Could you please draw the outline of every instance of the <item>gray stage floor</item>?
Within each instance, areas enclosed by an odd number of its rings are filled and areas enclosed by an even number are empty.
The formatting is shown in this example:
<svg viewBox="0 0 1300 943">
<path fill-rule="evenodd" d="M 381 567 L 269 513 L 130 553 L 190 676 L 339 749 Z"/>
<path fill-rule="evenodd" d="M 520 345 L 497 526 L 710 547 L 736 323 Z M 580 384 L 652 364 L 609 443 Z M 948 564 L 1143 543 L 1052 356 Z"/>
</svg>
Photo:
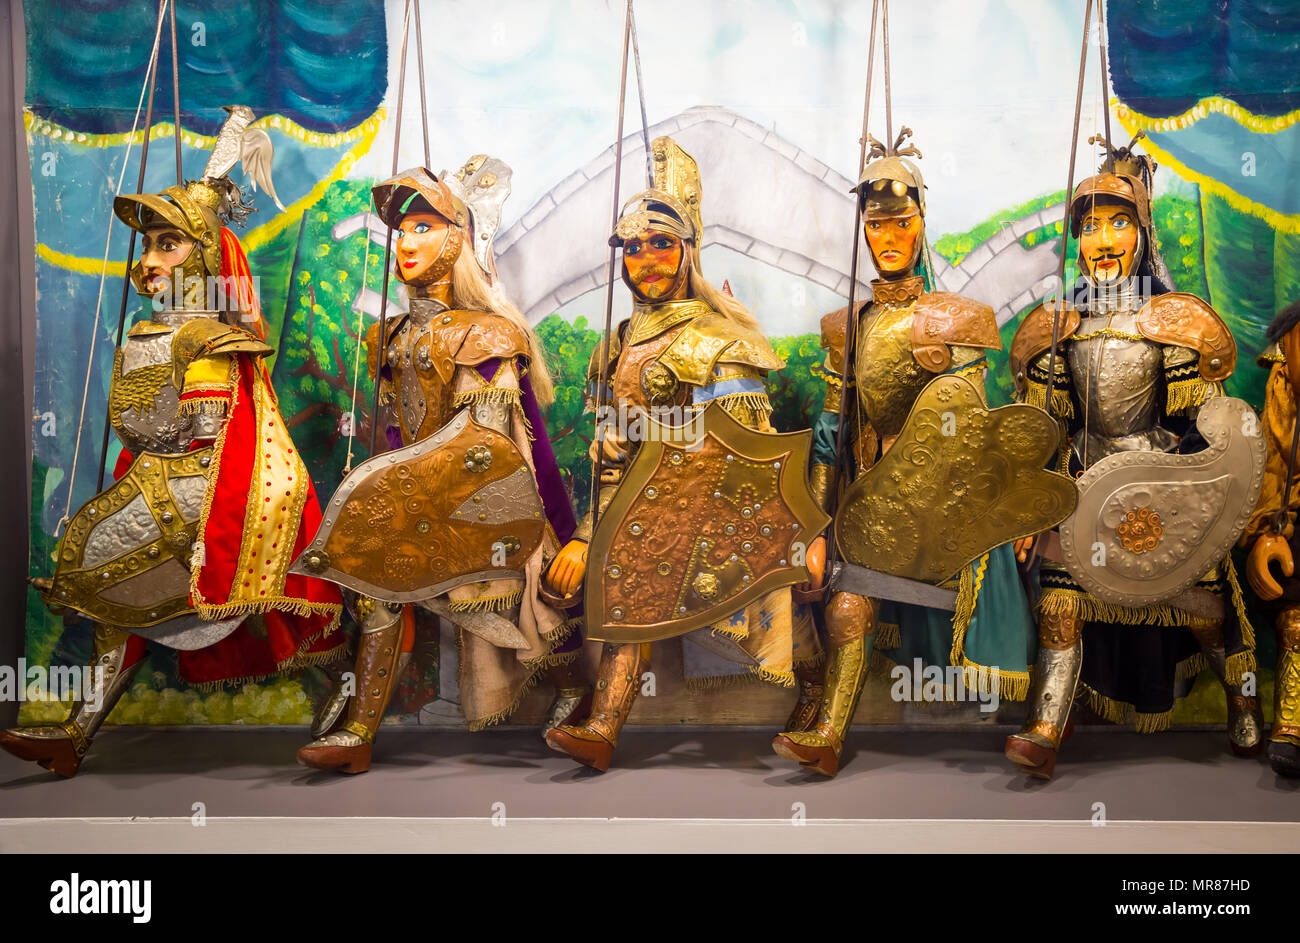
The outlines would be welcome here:
<svg viewBox="0 0 1300 943">
<path fill-rule="evenodd" d="M 6 755 L 0 755 L 0 820 L 45 817 L 188 817 L 195 802 L 203 802 L 209 817 L 404 817 L 487 818 L 501 802 L 513 818 L 789 819 L 800 802 L 809 822 L 830 819 L 968 819 L 1088 821 L 1102 802 L 1108 821 L 1300 822 L 1300 782 L 1278 779 L 1262 759 L 1242 760 L 1229 755 L 1221 732 L 1177 732 L 1147 737 L 1116 730 L 1080 730 L 1068 744 L 1052 783 L 1034 782 L 1015 772 L 1000 754 L 1005 731 L 911 732 L 876 728 L 854 731 L 841 775 L 830 781 L 795 769 L 769 751 L 770 729 L 633 729 L 625 734 L 610 773 L 595 774 L 546 749 L 535 730 L 456 731 L 403 728 L 382 731 L 371 772 L 356 777 L 307 770 L 293 761 L 305 732 L 293 728 L 211 730 L 110 730 L 101 736 L 78 776 L 68 782 Z"/>
</svg>

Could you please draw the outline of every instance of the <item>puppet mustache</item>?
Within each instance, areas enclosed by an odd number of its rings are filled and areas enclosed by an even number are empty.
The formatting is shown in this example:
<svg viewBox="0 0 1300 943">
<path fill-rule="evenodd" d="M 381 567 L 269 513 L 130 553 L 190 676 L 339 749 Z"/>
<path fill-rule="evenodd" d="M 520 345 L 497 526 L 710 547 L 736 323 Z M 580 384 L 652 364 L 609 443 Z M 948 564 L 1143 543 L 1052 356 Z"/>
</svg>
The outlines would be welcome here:
<svg viewBox="0 0 1300 943">
<path fill-rule="evenodd" d="M 643 280 L 649 277 L 655 276 L 672 277 L 677 274 L 677 268 L 671 266 L 654 264 L 646 266 L 639 271 L 637 275 L 638 280 Z"/>
</svg>

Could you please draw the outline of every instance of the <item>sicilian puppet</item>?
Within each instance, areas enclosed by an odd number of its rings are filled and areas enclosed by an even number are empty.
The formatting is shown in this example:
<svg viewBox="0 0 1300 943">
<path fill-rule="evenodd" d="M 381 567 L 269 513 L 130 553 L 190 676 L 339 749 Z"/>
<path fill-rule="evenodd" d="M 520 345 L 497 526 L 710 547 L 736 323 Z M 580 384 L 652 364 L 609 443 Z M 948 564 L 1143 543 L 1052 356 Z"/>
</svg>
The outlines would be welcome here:
<svg viewBox="0 0 1300 943">
<path fill-rule="evenodd" d="M 339 592 L 330 582 L 288 573 L 295 555 L 305 547 L 321 517 L 311 480 L 280 413 L 263 359 L 271 353 L 245 256 L 236 236 L 222 222 L 242 222 L 249 208 L 228 173 L 241 156 L 255 181 L 267 189 L 270 139 L 259 129 L 246 127 L 253 113 L 240 105 L 222 127 L 202 179 L 156 193 L 119 196 L 114 204 L 115 215 L 142 236 L 142 255 L 129 274 L 151 315 L 133 324 L 115 354 L 109 393 L 110 421 L 123 446 L 111 487 L 91 499 L 73 516 L 58 547 L 54 578 L 34 580 L 52 610 L 93 619 L 92 687 L 62 724 L 0 732 L 0 747 L 64 776 L 74 775 L 98 729 L 131 682 L 150 641 L 177 651 L 181 678 L 201 687 L 243 683 L 312 664 L 328 666 L 347 655 L 344 634 L 335 631 L 343 608 Z M 342 700 L 328 699 L 316 722 L 321 726 L 341 710 Z"/>
<path fill-rule="evenodd" d="M 1297 401 L 1300 389 L 1300 302 L 1295 302 L 1279 313 L 1266 334 L 1271 343 L 1258 361 L 1270 371 L 1266 387 L 1263 423 L 1268 455 L 1260 498 L 1241 541 L 1251 545 L 1247 566 L 1248 581 L 1260 599 L 1271 607 L 1276 631 L 1277 659 L 1274 680 L 1274 717 L 1266 752 L 1271 766 L 1278 774 L 1300 778 L 1300 579 L 1295 578 L 1295 560 L 1300 551 L 1295 538 L 1295 513 L 1300 504 L 1300 493 L 1295 485 Z M 1282 579 L 1276 579 L 1269 568 L 1277 562 Z"/>
<path fill-rule="evenodd" d="M 1080 696 L 1098 716 L 1148 733 L 1169 727 L 1176 699 L 1186 694 L 1202 669 L 1208 666 L 1226 691 L 1231 752 L 1250 756 L 1263 748 L 1259 698 L 1242 690 L 1243 679 L 1255 670 L 1254 638 L 1229 550 L 1250 517 L 1262 480 L 1265 446 L 1255 414 L 1244 402 L 1223 395 L 1223 384 L 1233 372 L 1237 350 L 1229 329 L 1209 305 L 1191 294 L 1176 292 L 1159 252 L 1152 217 L 1153 159 L 1109 144 L 1100 172 L 1077 185 L 1069 205 L 1070 235 L 1078 241 L 1079 280 L 1070 299 L 1033 308 L 1017 329 L 1010 357 L 1018 398 L 1049 408 L 1069 434 L 1056 465 L 1078 479 L 1079 507 L 1057 531 L 1043 534 L 1028 555 L 1039 557 L 1039 654 L 1027 722 L 1006 741 L 1006 756 L 1033 777 L 1051 779 L 1062 740 L 1070 734 L 1070 706 Z"/>
<path fill-rule="evenodd" d="M 402 173 L 372 189 L 377 214 L 395 233 L 395 272 L 406 289 L 410 307 L 401 317 L 371 325 L 366 337 L 369 365 L 392 425 L 386 426 L 388 450 L 351 471 L 327 506 L 326 521 L 294 569 L 332 579 L 350 591 L 361 628 L 355 666 L 356 688 L 342 726 L 298 751 L 301 764 L 359 774 L 369 768 L 374 737 L 415 642 L 414 603 L 458 627 L 460 704 L 472 731 L 509 719 L 527 691 L 545 675 L 557 691 L 546 724 L 549 729 L 583 708 L 590 689 L 574 671 L 581 644 L 580 621 L 546 604 L 538 593 L 543 566 L 570 536 L 576 523 L 546 434 L 542 412 L 553 399 L 552 384 L 538 340 L 496 281 L 492 247 L 511 173 L 501 160 L 479 155 L 453 175 L 420 168 Z"/>
<path fill-rule="evenodd" d="M 606 770 L 648 668 L 652 643 L 680 638 L 687 686 L 705 687 L 748 680 L 793 686 L 796 666 L 818 658 L 818 641 L 807 607 L 794 604 L 788 587 L 807 578 L 803 549 L 826 524 L 809 495 L 804 470 L 810 434 L 774 432 L 763 376 L 784 366 L 745 307 L 704 280 L 700 267 L 702 185 L 695 160 L 669 137 L 651 142 L 653 186 L 625 203 L 610 244 L 622 248 L 622 278 L 634 295 L 633 313 L 596 347 L 589 368 L 589 404 L 597 414 L 597 433 L 591 451 L 598 488 L 596 525 L 590 511 L 548 572 L 548 584 L 558 593 L 573 597 L 582 586 L 589 638 L 604 642 L 590 714 L 548 732 L 547 745 L 596 770 Z"/>
<path fill-rule="evenodd" d="M 856 306 L 850 342 L 847 307 L 822 319 L 826 397 L 816 428 L 809 475 L 819 504 L 835 518 L 833 533 L 842 562 L 831 579 L 823 616 L 827 654 L 824 669 L 799 672 L 799 696 L 784 730 L 773 741 L 774 752 L 818 774 L 833 776 L 869 671 L 885 673 L 895 664 L 944 675 L 943 698 L 1024 700 L 1034 651 L 1033 622 L 1009 542 L 1038 529 L 1038 521 L 1058 522 L 1072 510 L 1074 488 L 1068 478 L 1040 470 L 1056 449 L 1058 436 L 1050 416 L 1032 407 L 987 408 L 984 387 L 987 349 L 1001 349 L 998 326 L 991 307 L 961 295 L 929 290 L 925 257 L 925 186 L 905 127 L 891 147 L 874 141 L 856 192 L 866 241 L 876 272 L 871 301 Z"/>
</svg>

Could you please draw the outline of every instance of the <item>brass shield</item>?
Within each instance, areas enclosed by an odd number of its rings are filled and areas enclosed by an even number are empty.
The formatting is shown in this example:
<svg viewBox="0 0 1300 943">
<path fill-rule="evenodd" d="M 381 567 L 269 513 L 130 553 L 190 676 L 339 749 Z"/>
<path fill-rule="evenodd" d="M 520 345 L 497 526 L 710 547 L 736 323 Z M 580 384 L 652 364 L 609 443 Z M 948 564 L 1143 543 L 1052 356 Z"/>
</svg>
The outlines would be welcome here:
<svg viewBox="0 0 1300 943">
<path fill-rule="evenodd" d="M 189 602 L 189 556 L 196 539 L 208 478 L 212 447 L 182 454 L 166 455 L 144 452 L 136 456 L 128 471 L 113 485 L 84 504 L 72 518 L 58 549 L 56 570 L 46 598 L 50 604 L 74 609 L 96 620 L 126 629 L 154 626 L 178 616 L 195 612 Z"/>
<path fill-rule="evenodd" d="M 467 406 L 436 433 L 411 445 L 374 457 L 354 468 L 325 506 L 324 520 L 313 540 L 291 567 L 291 572 L 322 578 L 387 602 L 418 602 L 468 582 L 522 577 L 524 564 L 541 543 L 547 522 L 539 493 L 524 456 L 510 438 L 473 421 Z"/>
<path fill-rule="evenodd" d="M 896 440 L 879 461 L 852 484 L 840 502 L 835 527 L 838 550 L 844 559 L 868 569 L 933 584 L 941 583 L 990 550 L 1021 537 L 1047 530 L 1066 518 L 1076 506 L 1076 486 L 1070 477 L 1044 469 L 1056 452 L 1060 434 L 1056 422 L 1041 408 L 1020 404 L 988 409 L 975 385 L 959 375 L 936 376 L 919 394 Z"/>
<path fill-rule="evenodd" d="M 1078 583 L 1101 600 L 1126 606 L 1141 606 L 1163 602 L 1192 586 L 1226 556 L 1250 519 L 1262 486 L 1267 451 L 1260 420 L 1246 402 L 1232 397 L 1214 397 L 1199 408 L 1197 427 L 1210 447 L 1187 456 L 1151 451 L 1120 452 L 1101 459 L 1080 477 L 1078 510 L 1059 528 L 1065 566 Z"/>
<path fill-rule="evenodd" d="M 808 579 L 801 552 L 830 522 L 810 494 L 806 474 L 812 432 L 768 433 L 747 429 L 715 402 L 682 427 L 646 421 L 647 434 L 594 533 L 589 549 L 585 596 L 589 638 L 614 643 L 640 643 L 675 637 L 723 620 L 774 589 Z"/>
</svg>

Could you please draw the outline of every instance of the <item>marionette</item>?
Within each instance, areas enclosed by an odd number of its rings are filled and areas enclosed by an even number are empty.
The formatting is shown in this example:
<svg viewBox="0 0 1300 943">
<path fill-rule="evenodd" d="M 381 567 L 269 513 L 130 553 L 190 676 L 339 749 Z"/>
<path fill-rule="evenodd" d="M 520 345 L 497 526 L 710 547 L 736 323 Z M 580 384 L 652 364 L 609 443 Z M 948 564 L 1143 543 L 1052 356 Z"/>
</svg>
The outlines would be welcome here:
<svg viewBox="0 0 1300 943">
<path fill-rule="evenodd" d="M 556 688 L 547 730 L 584 708 L 590 689 L 574 670 L 581 641 L 580 621 L 548 605 L 538 594 L 543 567 L 572 533 L 575 520 L 545 429 L 543 411 L 553 400 L 552 383 L 538 339 L 496 281 L 492 246 L 510 184 L 511 169 L 498 159 L 478 154 L 453 175 L 417 167 L 373 187 L 375 211 L 395 235 L 395 273 L 406 288 L 410 308 L 400 317 L 371 324 L 366 336 L 369 366 L 392 421 L 386 428 L 388 451 L 377 454 L 348 474 L 327 506 L 326 521 L 294 568 L 338 583 L 350 591 L 361 628 L 355 665 L 356 687 L 343 726 L 299 750 L 301 764 L 359 774 L 369 768 L 374 737 L 414 644 L 413 603 L 437 614 L 458 627 L 461 706 L 471 731 L 508 720 L 529 688 L 546 676 Z"/>
<path fill-rule="evenodd" d="M 809 433 L 776 434 L 763 377 L 784 365 L 745 306 L 705 281 L 700 266 L 702 188 L 696 161 L 668 136 L 651 141 L 652 188 L 635 195 L 623 207 L 610 245 L 622 249 L 622 279 L 634 295 L 633 313 L 596 348 L 590 361 L 588 402 L 597 414 L 597 432 L 591 451 L 598 487 L 598 521 L 589 513 L 547 573 L 554 591 L 573 596 L 583 586 L 589 638 L 604 642 L 592 708 L 582 720 L 550 730 L 546 743 L 584 765 L 605 771 L 643 682 L 652 643 L 681 637 L 686 679 L 697 685 L 744 678 L 792 686 L 796 665 L 818 658 L 818 644 L 808 611 L 792 602 L 789 586 L 806 578 L 804 549 L 826 523 L 813 502 L 804 475 Z"/>
<path fill-rule="evenodd" d="M 1223 385 L 1235 367 L 1236 347 L 1229 329 L 1207 302 L 1175 290 L 1158 249 L 1151 210 L 1155 160 L 1097 138 L 1108 150 L 1099 172 L 1074 188 L 1069 207 L 1069 235 L 1077 240 L 1080 277 L 1070 298 L 1033 308 L 1016 331 L 1010 358 L 1018 398 L 1048 408 L 1069 433 L 1056 465 L 1079 480 L 1078 510 L 1056 531 L 1038 539 L 1040 592 L 1037 607 L 1040 648 L 1027 722 L 1006 741 L 1005 755 L 1033 777 L 1051 779 L 1076 696 L 1102 717 L 1149 733 L 1169 727 L 1176 699 L 1186 694 L 1202 668 L 1209 667 L 1227 694 L 1229 747 L 1236 755 L 1251 756 L 1263 748 L 1259 698 L 1242 687 L 1255 668 L 1253 633 L 1229 550 L 1251 515 L 1262 481 L 1265 447 L 1255 414 L 1243 401 L 1224 396 Z"/>
<path fill-rule="evenodd" d="M 1268 447 L 1267 462 L 1259 501 L 1241 541 L 1251 546 L 1247 567 L 1248 580 L 1260 599 L 1270 604 L 1276 632 L 1277 658 L 1274 679 L 1274 715 L 1267 750 L 1268 761 L 1277 774 L 1300 778 L 1300 579 L 1295 578 L 1296 541 L 1295 534 L 1295 512 L 1300 503 L 1300 496 L 1294 484 L 1297 449 L 1297 398 L 1300 384 L 1300 302 L 1295 302 L 1279 313 L 1266 333 L 1271 344 L 1258 360 L 1270 371 L 1266 387 L 1263 427 Z M 1275 577 L 1269 566 L 1277 562 L 1281 580 Z"/>
<path fill-rule="evenodd" d="M 337 628 L 343 604 L 336 587 L 326 581 L 288 573 L 295 554 L 305 547 L 321 517 L 312 482 L 277 405 L 263 358 L 271 353 L 243 249 L 225 222 L 240 222 L 250 209 L 228 174 L 241 155 L 265 190 L 269 139 L 247 126 L 253 115 L 240 105 L 222 127 L 201 180 L 150 194 L 121 195 L 114 202 L 115 215 L 142 236 L 142 256 L 129 272 L 133 285 L 148 304 L 115 353 L 109 392 L 110 422 L 123 446 L 112 485 L 82 505 L 59 542 L 54 577 L 34 581 L 52 610 L 89 617 L 94 623 L 89 685 L 62 724 L 0 731 L 0 747 L 64 776 L 75 774 L 98 729 L 131 683 L 150 641 L 176 651 L 182 679 L 198 686 L 234 685 L 313 664 L 330 665 L 346 655 L 346 642 Z M 317 727 L 327 727 L 343 702 L 332 696 L 317 717 Z"/>
<path fill-rule="evenodd" d="M 986 351 L 1002 347 L 993 309 L 978 301 L 926 285 L 925 186 L 906 127 L 890 147 L 871 138 L 870 159 L 854 189 L 866 244 L 876 271 L 872 300 L 830 313 L 822 321 L 826 399 L 816 426 L 809 476 L 819 504 L 835 518 L 833 533 L 842 563 L 833 569 L 824 614 L 827 654 L 824 669 L 799 672 L 799 696 L 784 731 L 772 741 L 775 752 L 820 775 L 833 776 L 870 667 L 887 672 L 891 664 L 942 670 L 944 698 L 1024 699 L 1034 644 L 1032 620 L 1009 541 L 1064 517 L 1073 506 L 1073 483 L 1041 468 L 1058 443 L 1053 421 L 1039 409 L 1012 406 L 989 410 L 985 396 Z"/>
</svg>

